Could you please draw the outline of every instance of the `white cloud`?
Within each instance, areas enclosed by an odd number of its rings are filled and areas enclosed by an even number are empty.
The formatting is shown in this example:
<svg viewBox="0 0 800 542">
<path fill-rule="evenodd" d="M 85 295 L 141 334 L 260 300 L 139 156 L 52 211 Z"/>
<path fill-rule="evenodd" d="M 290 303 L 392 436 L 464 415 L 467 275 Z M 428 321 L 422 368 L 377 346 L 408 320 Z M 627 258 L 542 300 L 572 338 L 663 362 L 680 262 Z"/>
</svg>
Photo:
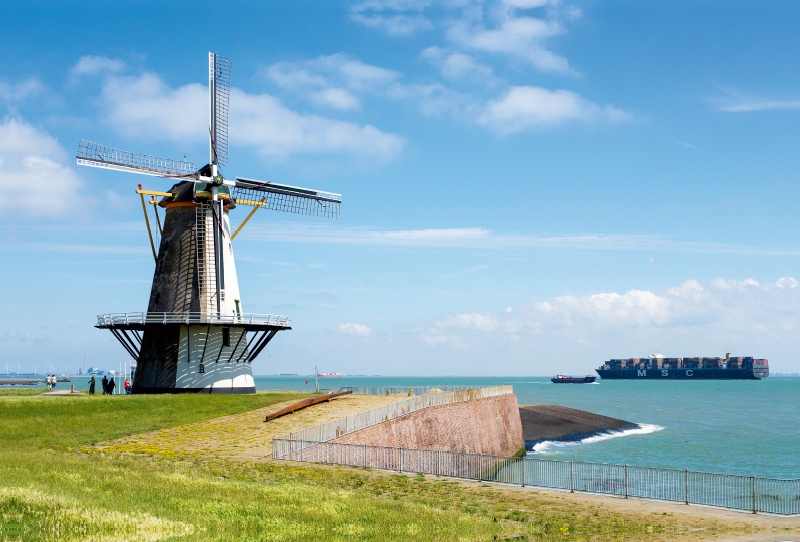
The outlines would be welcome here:
<svg viewBox="0 0 800 542">
<path fill-rule="evenodd" d="M 539 337 L 543 340 L 565 340 L 593 344 L 611 338 L 614 343 L 624 344 L 644 335 L 651 337 L 696 337 L 707 341 L 711 337 L 734 344 L 748 344 L 748 340 L 795 341 L 800 340 L 800 290 L 794 277 L 784 277 L 772 284 L 761 284 L 752 279 L 736 280 L 720 278 L 704 283 L 692 279 L 678 286 L 658 292 L 632 289 L 624 293 L 600 293 L 582 296 L 567 295 L 489 314 L 471 312 L 452 315 L 436 320 L 418 337 L 432 346 L 443 344 L 462 350 L 474 344 L 484 343 L 492 337 L 499 341 L 521 336 Z"/>
<path fill-rule="evenodd" d="M 366 337 L 373 333 L 372 329 L 365 325 L 354 323 L 347 323 L 338 325 L 338 331 L 342 333 L 353 335 L 362 336 Z"/>
<path fill-rule="evenodd" d="M 101 99 L 104 106 L 103 114 L 105 122 L 117 132 L 127 137 L 145 137 L 149 139 L 162 139 L 193 142 L 206 141 L 208 137 L 208 122 L 207 117 L 208 91 L 206 86 L 194 83 L 173 89 L 164 83 L 155 73 L 145 73 L 139 76 L 122 77 L 116 76 L 109 77 L 103 85 Z"/>
<path fill-rule="evenodd" d="M 81 197 L 83 183 L 75 171 L 66 165 L 70 161 L 70 157 L 62 146 L 52 136 L 17 117 L 7 117 L 0 124 L 0 165 L 2 165 L 4 178 L 8 186 L 13 186 L 14 199 L 18 203 L 7 207 L 7 212 L 37 217 L 52 217 L 63 216 L 75 211 Z"/>
<path fill-rule="evenodd" d="M 35 96 L 43 92 L 45 87 L 39 80 L 33 77 L 30 77 L 15 84 L 12 84 L 4 81 L 0 81 L 0 99 L 8 101 L 20 101 L 30 97 Z"/>
<path fill-rule="evenodd" d="M 544 47 L 543 43 L 546 39 L 565 33 L 564 27 L 557 21 L 531 17 L 517 16 L 513 9 L 492 10 L 495 15 L 492 28 L 487 28 L 481 17 L 476 20 L 460 19 L 453 23 L 447 31 L 447 36 L 451 41 L 464 47 L 480 51 L 508 54 L 526 60 L 543 71 L 571 72 L 567 59 L 552 52 Z"/>
<path fill-rule="evenodd" d="M 478 122 L 492 128 L 500 134 L 507 134 L 525 130 L 556 126 L 566 121 L 577 121 L 592 122 L 601 121 L 616 122 L 625 121 L 631 118 L 629 114 L 613 106 L 601 106 L 585 99 L 572 91 L 564 90 L 551 91 L 540 87 L 522 86 L 512 88 L 502 97 L 488 103 Z"/>
<path fill-rule="evenodd" d="M 384 132 L 372 126 L 334 120 L 322 116 L 298 113 L 285 107 L 275 98 L 267 94 L 253 95 L 235 88 L 231 90 L 230 115 L 230 137 L 232 144 L 252 147 L 262 155 L 283 156 L 295 153 L 342 153 L 380 159 L 392 159 L 402 151 L 406 141 L 400 136 Z M 116 131 L 128 137 L 158 138 L 182 142 L 194 142 L 205 141 L 207 137 L 207 88 L 199 84 L 190 84 L 174 89 L 170 88 L 156 74 L 146 73 L 136 77 L 110 76 L 102 88 L 103 120 Z"/>
<path fill-rule="evenodd" d="M 384 132 L 370 125 L 361 126 L 353 123 L 329 119 L 321 116 L 297 113 L 281 105 L 274 97 L 267 95 L 250 95 L 233 88 L 231 95 L 231 140 L 254 148 L 263 155 L 281 156 L 296 153 L 343 153 L 381 159 L 391 159 L 399 155 L 405 144 L 405 139 L 400 136 Z"/>
<path fill-rule="evenodd" d="M 424 16 L 423 12 L 432 2 L 428 0 L 368 0 L 355 4 L 350 10 L 350 15 L 352 20 L 363 25 L 395 36 L 411 34 L 433 28 L 431 21 Z"/>
<path fill-rule="evenodd" d="M 327 88 L 311 93 L 312 100 L 318 104 L 335 108 L 335 109 L 346 110 L 356 109 L 360 106 L 360 102 L 358 98 L 348 90 L 340 88 Z"/>
<path fill-rule="evenodd" d="M 338 228 L 305 224 L 264 225 L 256 224 L 245 229 L 240 235 L 244 239 L 279 242 L 414 247 L 470 248 L 499 250 L 516 250 L 523 248 L 581 250 L 658 251 L 688 253 L 722 254 L 800 255 L 800 248 L 777 248 L 677 240 L 669 236 L 647 235 L 572 234 L 545 236 L 527 234 L 510 234 L 496 233 L 484 228 L 459 228 L 404 230 L 373 230 L 362 228 Z"/>
<path fill-rule="evenodd" d="M 722 85 L 718 85 L 719 89 L 723 92 L 724 96 L 714 100 L 715 110 L 723 112 L 740 113 L 764 111 L 789 110 L 800 110 L 800 100 L 794 99 L 772 99 L 766 98 L 731 87 Z"/>
<path fill-rule="evenodd" d="M 88 55 L 80 58 L 79 62 L 72 68 L 71 73 L 76 76 L 85 75 L 93 75 L 107 73 L 118 73 L 126 70 L 126 64 L 122 61 L 117 59 L 113 59 L 103 56 L 96 56 Z"/>
<path fill-rule="evenodd" d="M 282 62 L 274 64 L 265 70 L 265 75 L 280 87 L 291 92 L 293 97 L 299 96 L 319 105 L 345 110 L 355 109 L 361 107 L 361 96 L 368 94 L 398 100 L 410 100 L 416 102 L 423 113 L 427 115 L 436 115 L 446 112 L 461 112 L 469 109 L 469 98 L 438 83 L 421 84 L 417 83 L 406 84 L 401 82 L 402 74 L 396 71 L 364 63 L 343 53 L 337 53 L 302 62 Z"/>
<path fill-rule="evenodd" d="M 442 74 L 445 78 L 457 80 L 467 78 L 480 80 L 486 82 L 493 82 L 495 79 L 491 68 L 477 62 L 474 57 L 460 52 L 449 52 L 436 46 L 432 46 L 422 51 L 420 57 L 429 61 L 440 68 Z"/>
</svg>

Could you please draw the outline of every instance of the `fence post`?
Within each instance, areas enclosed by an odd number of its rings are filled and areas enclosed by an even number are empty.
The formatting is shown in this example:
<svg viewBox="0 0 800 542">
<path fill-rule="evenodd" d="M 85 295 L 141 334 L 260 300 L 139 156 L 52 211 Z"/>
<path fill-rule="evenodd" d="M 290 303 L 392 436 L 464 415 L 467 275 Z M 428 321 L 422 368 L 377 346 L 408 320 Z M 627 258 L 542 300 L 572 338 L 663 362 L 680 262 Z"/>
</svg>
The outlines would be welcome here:
<svg viewBox="0 0 800 542">
<path fill-rule="evenodd" d="M 440 456 L 441 450 L 437 450 L 437 467 L 436 472 L 438 478 L 440 475 Z"/>
<path fill-rule="evenodd" d="M 624 464 L 625 474 L 625 498 L 627 499 L 629 495 L 629 479 L 628 464 Z"/>
<path fill-rule="evenodd" d="M 523 456 L 522 461 L 522 487 L 525 487 L 526 471 L 526 466 L 527 460 Z"/>
<path fill-rule="evenodd" d="M 399 448 L 400 452 L 400 456 L 399 473 L 402 473 L 403 469 L 403 447 Z"/>
<path fill-rule="evenodd" d="M 367 446 L 368 445 L 364 444 L 364 468 L 367 468 Z"/>
<path fill-rule="evenodd" d="M 688 495 L 689 489 L 689 478 L 688 473 L 689 473 L 688 469 L 685 469 L 685 504 L 688 505 L 689 503 Z"/>
<path fill-rule="evenodd" d="M 754 476 L 752 476 L 752 498 L 753 514 L 757 514 L 757 497 L 756 482 L 757 478 Z"/>
<path fill-rule="evenodd" d="M 300 462 L 304 461 L 303 460 L 303 444 L 301 441 L 300 446 Z"/>
<path fill-rule="evenodd" d="M 574 494 L 574 462 L 570 460 L 570 492 Z"/>
</svg>

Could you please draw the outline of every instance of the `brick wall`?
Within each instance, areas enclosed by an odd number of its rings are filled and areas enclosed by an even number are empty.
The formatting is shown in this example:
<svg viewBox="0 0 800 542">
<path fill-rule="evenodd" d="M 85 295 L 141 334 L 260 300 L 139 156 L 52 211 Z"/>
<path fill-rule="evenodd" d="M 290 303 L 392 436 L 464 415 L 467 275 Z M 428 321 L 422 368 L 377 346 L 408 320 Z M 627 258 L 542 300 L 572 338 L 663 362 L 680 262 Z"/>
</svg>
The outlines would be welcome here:
<svg viewBox="0 0 800 542">
<path fill-rule="evenodd" d="M 426 408 L 398 418 L 340 437 L 332 442 L 423 449 L 436 449 L 490 455 L 513 456 L 525 448 L 516 394 L 506 394 L 500 396 Z"/>
</svg>

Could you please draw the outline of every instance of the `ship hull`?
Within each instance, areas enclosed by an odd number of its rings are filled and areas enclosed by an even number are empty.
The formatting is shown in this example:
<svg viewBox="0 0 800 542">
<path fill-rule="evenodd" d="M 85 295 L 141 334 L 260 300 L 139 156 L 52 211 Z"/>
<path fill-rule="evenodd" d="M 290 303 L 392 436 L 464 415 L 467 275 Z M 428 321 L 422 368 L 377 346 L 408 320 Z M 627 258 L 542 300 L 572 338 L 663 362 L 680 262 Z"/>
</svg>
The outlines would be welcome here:
<svg viewBox="0 0 800 542">
<path fill-rule="evenodd" d="M 573 384 L 594 383 L 597 377 L 591 376 L 577 378 L 573 377 L 560 377 L 562 378 L 555 377 L 551 378 L 551 383 L 566 384 Z"/>
<path fill-rule="evenodd" d="M 662 380 L 759 380 L 770 375 L 768 368 L 757 368 L 755 369 L 616 369 L 597 369 L 596 371 L 602 379 Z"/>
</svg>

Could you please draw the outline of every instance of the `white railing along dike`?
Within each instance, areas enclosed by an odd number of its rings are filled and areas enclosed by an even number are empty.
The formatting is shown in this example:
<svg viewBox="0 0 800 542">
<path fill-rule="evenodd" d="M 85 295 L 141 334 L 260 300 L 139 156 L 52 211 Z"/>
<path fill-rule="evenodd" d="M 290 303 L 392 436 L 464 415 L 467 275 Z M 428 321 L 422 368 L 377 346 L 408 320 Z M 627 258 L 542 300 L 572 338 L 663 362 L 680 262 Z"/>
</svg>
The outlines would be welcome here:
<svg viewBox="0 0 800 542">
<path fill-rule="evenodd" d="M 345 465 L 390 471 L 426 474 L 471 480 L 585 492 L 702 505 L 761 513 L 784 515 L 800 515 L 800 479 L 781 479 L 613 464 L 544 460 L 471 454 L 451 451 L 396 448 L 331 442 L 316 442 L 282 439 L 273 439 L 273 457 L 277 459 Z"/>
<path fill-rule="evenodd" d="M 244 314 L 240 316 L 229 314 L 221 314 L 193 313 L 155 312 L 145 313 L 139 312 L 137 313 L 118 313 L 98 315 L 98 327 L 111 327 L 123 325 L 140 324 L 213 324 L 217 325 L 236 324 L 247 324 L 270 325 L 281 327 L 289 327 L 289 317 L 269 314 Z"/>
<path fill-rule="evenodd" d="M 328 441 L 365 428 L 429 407 L 457 403 L 509 394 L 513 393 L 513 388 L 509 385 L 442 392 L 432 392 L 412 397 L 399 402 L 349 416 L 320 425 L 295 432 L 277 440 L 318 443 Z"/>
</svg>

